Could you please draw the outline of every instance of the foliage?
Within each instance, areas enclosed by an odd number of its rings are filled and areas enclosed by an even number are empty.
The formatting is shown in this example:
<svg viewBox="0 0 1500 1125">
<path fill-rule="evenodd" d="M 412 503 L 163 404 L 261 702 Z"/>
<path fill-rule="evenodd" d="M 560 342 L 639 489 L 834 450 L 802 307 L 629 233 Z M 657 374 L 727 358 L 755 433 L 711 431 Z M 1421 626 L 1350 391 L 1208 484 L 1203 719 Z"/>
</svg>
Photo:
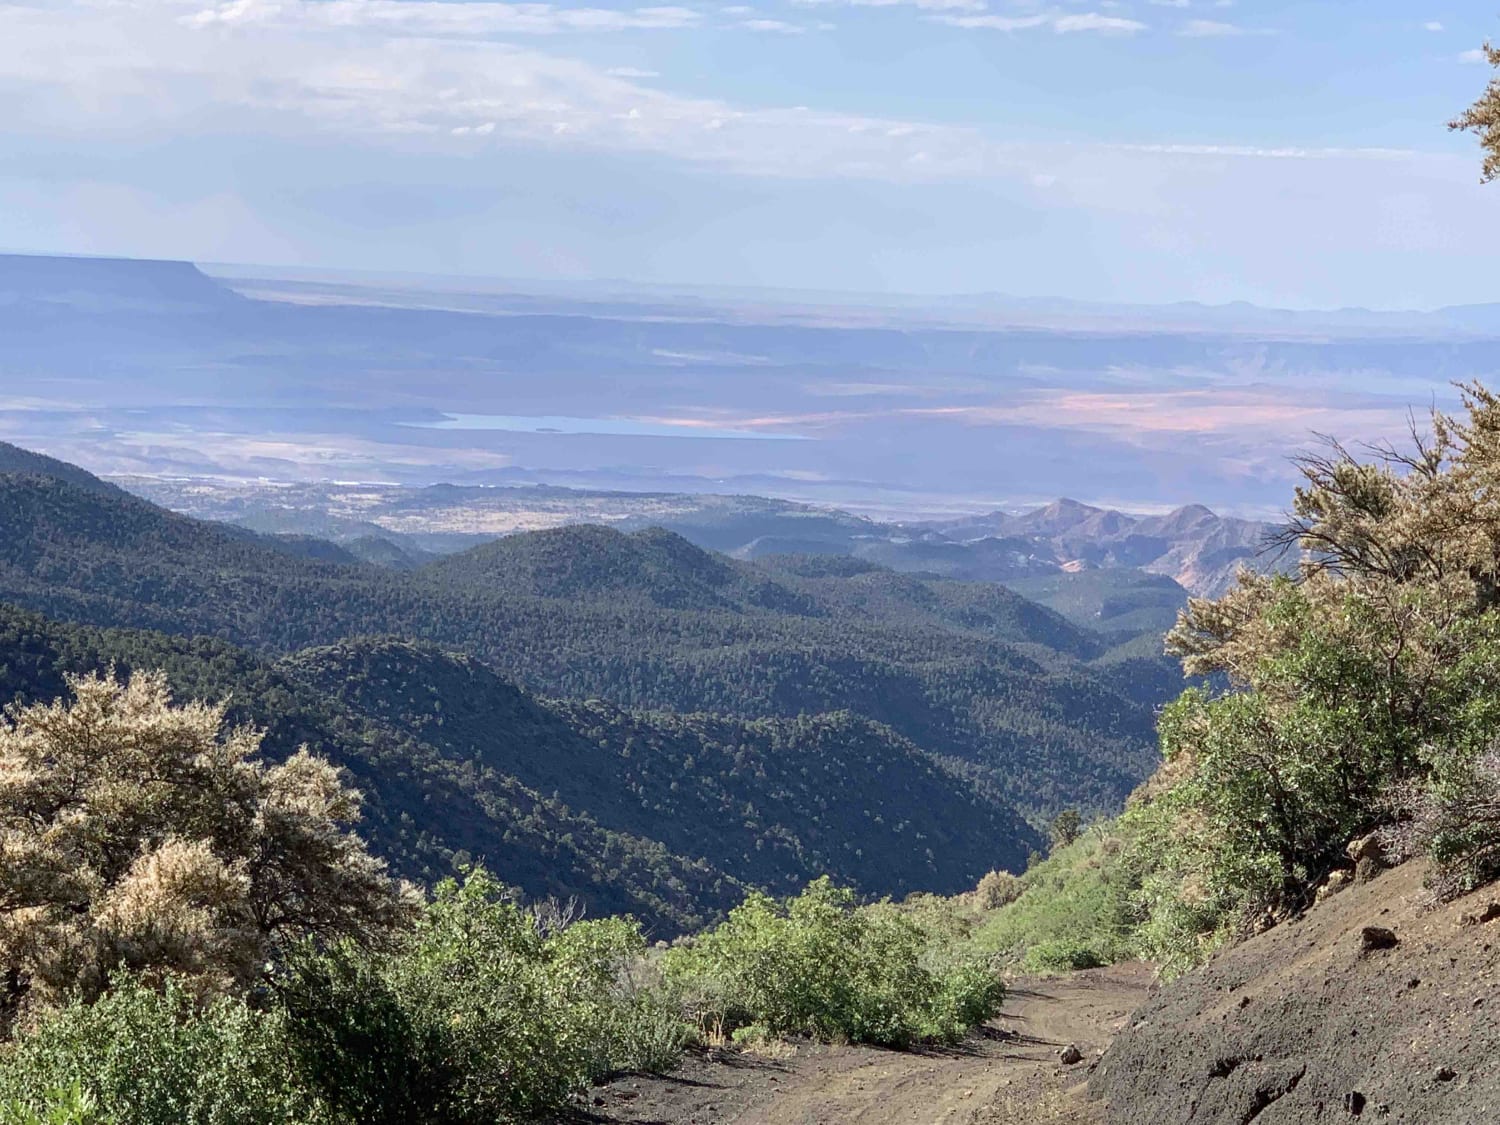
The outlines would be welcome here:
<svg viewBox="0 0 1500 1125">
<path fill-rule="evenodd" d="M 124 1125 L 314 1125 L 322 1120 L 318 1106 L 300 1092 L 283 1044 L 278 1016 L 256 1012 L 236 998 L 219 997 L 200 1007 L 193 990 L 172 976 L 153 987 L 136 976 L 124 976 L 92 1004 L 77 999 L 23 1032 L 0 1060 L 0 1121 Z"/>
<path fill-rule="evenodd" d="M 102 1125 L 94 1100 L 77 1082 L 70 1086 L 56 1088 L 46 1093 L 43 1099 L 45 1108 L 39 1110 L 19 1100 L 14 1100 L 0 1106 L 0 1125 Z"/>
<path fill-rule="evenodd" d="M 1065 809 L 1053 819 L 1049 828 L 1049 837 L 1054 847 L 1065 847 L 1073 843 L 1078 837 L 1082 823 L 1082 819 L 1077 809 Z"/>
<path fill-rule="evenodd" d="M 224 732 L 223 708 L 201 704 L 173 707 L 163 676 L 139 674 L 125 684 L 98 675 L 69 680 L 75 699 L 8 709 L 0 728 L 0 955 L 9 989 L 5 1002 L 11 1014 L 22 1000 L 56 1002 L 75 990 L 86 1000 L 96 998 L 119 970 L 184 973 L 201 989 L 245 988 L 277 950 L 308 934 L 377 940 L 411 917 L 411 893 L 397 886 L 345 826 L 358 816 L 358 795 L 342 786 L 333 767 L 303 751 L 270 768 L 254 760 L 260 737 L 247 727 Z"/>
<path fill-rule="evenodd" d="M 976 900 L 981 909 L 992 910 L 1008 905 L 1020 897 L 1025 888 L 1024 880 L 1005 870 L 993 870 L 982 877 L 975 891 Z"/>
<path fill-rule="evenodd" d="M 1434 868 L 1430 886 L 1439 900 L 1447 901 L 1500 878 L 1500 749 L 1492 747 L 1475 760 L 1457 763 L 1427 786 L 1411 784 L 1393 794 L 1393 805 L 1400 819 L 1385 833 L 1387 850 L 1396 856 L 1417 853 L 1430 855 Z"/>
<path fill-rule="evenodd" d="M 1022 968 L 1029 973 L 1040 974 L 1051 974 L 1069 972 L 1101 967 L 1107 963 L 1103 955 L 1091 946 L 1073 939 L 1057 939 L 1037 943 L 1029 947 L 1021 962 Z"/>
<path fill-rule="evenodd" d="M 1141 947 L 1172 969 L 1194 963 L 1222 943 L 1303 909 L 1353 837 L 1389 825 L 1402 814 L 1395 793 L 1435 786 L 1433 810 L 1461 808 L 1460 791 L 1484 803 L 1473 763 L 1500 731 L 1500 403 L 1482 387 L 1465 387 L 1466 418 L 1434 414 L 1431 438 L 1414 435 L 1410 450 L 1384 449 L 1365 462 L 1335 444 L 1329 454 L 1307 458 L 1285 538 L 1304 550 L 1298 579 L 1247 575 L 1219 601 L 1192 600 L 1168 640 L 1190 673 L 1226 678 L 1228 692 L 1190 691 L 1164 712 L 1159 725 L 1164 764 L 1125 816 L 1143 872 Z M 1446 829 L 1416 833 L 1440 860 L 1471 848 Z"/>
<path fill-rule="evenodd" d="M 688 1033 L 676 1010 L 629 978 L 629 971 L 645 949 L 638 926 L 621 919 L 576 922 L 554 930 L 506 898 L 500 885 L 481 870 L 439 886 L 436 898 L 408 944 L 391 954 L 372 954 L 348 944 L 296 957 L 276 987 L 286 1011 L 288 1038 L 299 1069 L 322 1094 L 340 1122 L 359 1123 L 430 1121 L 439 1125 L 514 1120 L 557 1106 L 589 1080 L 620 1069 L 663 1068 L 674 1063 Z"/>
<path fill-rule="evenodd" d="M 1473 132 L 1478 137 L 1483 153 L 1482 177 L 1486 183 L 1500 176 L 1500 78 L 1492 78 L 1484 91 L 1473 104 L 1449 124 L 1450 129 Z M 1500 67 L 1500 49 L 1486 42 L 1482 50 L 1490 66 Z"/>
<path fill-rule="evenodd" d="M 821 1039 L 903 1046 L 922 1040 L 955 1041 L 996 1012 L 1005 992 L 999 977 L 983 959 L 951 956 L 912 916 L 895 909 L 858 909 L 851 893 L 823 877 L 784 903 L 754 892 L 720 926 L 667 953 L 665 968 L 668 979 L 699 998 L 699 1025 L 747 1037 L 808 1035 Z"/>
<path fill-rule="evenodd" d="M 1091 967 L 1084 962 L 1111 963 L 1135 955 L 1135 929 L 1140 920 L 1136 901 L 1141 889 L 1141 875 L 1117 823 L 1093 827 L 1071 844 L 1058 849 L 1019 877 L 1019 892 L 1013 900 L 987 912 L 975 923 L 974 944 L 1034 972 L 1061 971 L 1069 967 Z"/>
</svg>

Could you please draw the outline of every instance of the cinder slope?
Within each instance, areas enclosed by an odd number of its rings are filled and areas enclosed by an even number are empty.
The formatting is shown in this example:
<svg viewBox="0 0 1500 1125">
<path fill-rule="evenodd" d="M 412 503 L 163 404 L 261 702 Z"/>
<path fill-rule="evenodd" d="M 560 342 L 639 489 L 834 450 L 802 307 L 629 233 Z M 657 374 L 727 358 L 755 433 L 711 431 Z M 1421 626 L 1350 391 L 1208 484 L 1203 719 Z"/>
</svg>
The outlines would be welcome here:
<svg viewBox="0 0 1500 1125">
<path fill-rule="evenodd" d="M 1495 886 L 1437 910 L 1423 910 L 1422 866 L 1410 864 L 1326 901 L 1302 919 L 1257 936 L 1164 988 L 1140 1009 L 1106 1054 L 1090 1083 L 1090 1092 L 1105 1102 L 1109 1125 L 1282 1125 L 1369 1120 L 1388 1125 L 1475 1125 L 1500 1121 L 1500 993 L 1496 989 L 1500 952 L 1500 921 L 1464 923 L 1464 915 L 1478 915 L 1500 892 Z M 1394 930 L 1400 942 L 1394 949 L 1363 951 L 1360 931 L 1369 925 Z"/>
</svg>

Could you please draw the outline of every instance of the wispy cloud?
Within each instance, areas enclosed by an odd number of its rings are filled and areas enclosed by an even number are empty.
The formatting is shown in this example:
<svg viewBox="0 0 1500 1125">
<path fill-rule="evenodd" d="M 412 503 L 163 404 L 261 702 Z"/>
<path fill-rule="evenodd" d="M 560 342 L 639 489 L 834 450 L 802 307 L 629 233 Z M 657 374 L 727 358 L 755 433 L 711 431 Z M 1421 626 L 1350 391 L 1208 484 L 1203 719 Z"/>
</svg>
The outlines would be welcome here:
<svg viewBox="0 0 1500 1125">
<path fill-rule="evenodd" d="M 924 11 L 961 11 L 982 12 L 988 8 L 987 0 L 794 0 L 795 3 L 806 6 L 817 6 L 840 5 L 849 7 L 880 8 L 911 7 Z"/>
<path fill-rule="evenodd" d="M 1237 37 L 1255 33 L 1243 26 L 1224 21 L 1204 19 L 1191 19 L 1177 29 L 1176 34 L 1184 38 L 1218 38 Z"/>
<path fill-rule="evenodd" d="M 207 6 L 187 5 L 197 9 L 181 17 L 194 26 L 276 25 L 306 28 L 315 26 L 353 31 L 370 30 L 399 35 L 474 37 L 525 34 L 554 34 L 566 31 L 604 31 L 690 28 L 702 23 L 702 16 L 693 9 L 673 5 L 615 9 L 559 6 L 547 3 L 502 3 L 491 0 L 457 3 L 438 0 L 305 0 L 234 0 Z M 163 0 L 163 7 L 178 7 L 170 0 Z"/>
<path fill-rule="evenodd" d="M 745 175 L 889 181 L 1008 180 L 1054 200 L 1113 208 L 1165 206 L 1160 188 L 1127 193 L 1127 183 L 1155 184 L 1171 169 L 1193 182 L 1195 169 L 1226 161 L 1401 159 L 1403 152 L 1242 146 L 1013 144 L 977 128 L 792 107 L 742 105 L 708 97 L 679 95 L 645 83 L 652 71 L 600 68 L 577 59 L 497 40 L 414 33 L 450 19 L 432 8 L 479 9 L 453 16 L 492 30 L 511 19 L 508 5 L 431 3 L 427 0 L 369 0 L 378 12 L 410 2 L 422 18 L 357 21 L 335 15 L 352 0 L 242 0 L 233 11 L 176 0 L 61 0 L 48 6 L 0 7 L 0 88 L 26 91 L 29 110 L 22 127 L 57 137 L 84 138 L 133 130 L 191 136 L 246 130 L 281 137 L 323 136 L 395 149 L 471 152 L 517 145 L 555 150 L 653 155 Z M 1140 26 L 1122 17 L 1048 11 L 1027 17 L 1030 26 L 1064 32 L 1129 33 Z M 661 19 L 676 8 L 636 8 L 631 18 Z M 949 14 L 951 20 L 988 18 Z"/>
<path fill-rule="evenodd" d="M 1132 35 L 1148 29 L 1146 24 L 1134 19 L 1095 12 L 1079 13 L 1048 12 L 1035 14 L 1010 16 L 991 13 L 958 16 L 948 15 L 933 17 L 939 22 L 958 28 L 1014 32 L 1038 29 L 1049 29 L 1057 34 L 1084 33 Z"/>
<path fill-rule="evenodd" d="M 804 26 L 777 19 L 763 18 L 751 18 L 740 21 L 739 26 L 748 30 L 765 33 L 788 34 L 802 34 L 808 29 Z"/>
<path fill-rule="evenodd" d="M 1427 32 L 1441 32 L 1445 30 L 1444 24 L 1439 21 L 1434 20 L 1425 22 L 1422 26 Z"/>
<path fill-rule="evenodd" d="M 1459 61 L 1470 64 L 1487 62 L 1486 52 L 1482 49 L 1471 49 L 1463 52 L 1458 56 Z"/>
</svg>

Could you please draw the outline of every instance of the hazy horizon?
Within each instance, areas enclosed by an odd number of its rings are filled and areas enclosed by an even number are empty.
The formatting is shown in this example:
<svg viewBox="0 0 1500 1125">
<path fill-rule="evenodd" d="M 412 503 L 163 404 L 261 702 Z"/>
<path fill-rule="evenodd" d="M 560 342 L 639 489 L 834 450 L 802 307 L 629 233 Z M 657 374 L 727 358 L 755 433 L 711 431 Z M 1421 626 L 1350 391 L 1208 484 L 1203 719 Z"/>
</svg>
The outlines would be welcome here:
<svg viewBox="0 0 1500 1125">
<path fill-rule="evenodd" d="M 1222 513 L 1263 517 L 1282 511 L 1297 473 L 1290 459 L 1323 432 L 1355 442 L 1399 439 L 1412 411 L 1455 402 L 1453 383 L 1500 369 L 1500 307 L 1435 314 L 1282 314 L 1252 309 L 1113 310 L 1046 302 L 985 304 L 932 314 L 919 305 L 856 310 L 758 297 L 476 286 L 457 295 L 386 278 L 377 285 L 264 277 L 216 280 L 191 265 L 156 260 L 0 257 L 0 304 L 8 344 L 0 353 L 0 437 L 112 475 L 429 484 L 548 484 L 588 489 L 777 497 L 897 519 L 1030 507 L 1063 496 L 1126 511 L 1158 512 L 1198 502 Z"/>
</svg>

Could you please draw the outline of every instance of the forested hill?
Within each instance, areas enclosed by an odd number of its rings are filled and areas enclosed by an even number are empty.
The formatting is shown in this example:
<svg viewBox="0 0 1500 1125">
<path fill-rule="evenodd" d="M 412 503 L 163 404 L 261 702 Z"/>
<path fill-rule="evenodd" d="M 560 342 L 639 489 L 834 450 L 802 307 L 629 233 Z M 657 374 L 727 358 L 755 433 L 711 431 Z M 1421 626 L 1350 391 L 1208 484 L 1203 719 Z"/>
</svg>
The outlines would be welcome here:
<svg viewBox="0 0 1500 1125">
<path fill-rule="evenodd" d="M 592 913 L 629 912 L 665 934 L 694 928 L 735 903 L 747 884 L 785 891 L 827 872 L 870 895 L 901 895 L 916 889 L 963 890 L 995 864 L 1020 864 L 1039 838 L 1009 807 L 950 776 L 916 747 L 887 729 L 848 715 L 748 722 L 698 715 L 634 714 L 599 703 L 563 704 L 534 699 L 470 658 L 399 640 L 360 640 L 271 660 L 216 640 L 62 624 L 0 606 L 0 701 L 21 702 L 55 698 L 65 691 L 64 673 L 164 668 L 181 699 L 231 700 L 231 719 L 265 729 L 265 754 L 281 759 L 304 743 L 345 767 L 368 799 L 362 831 L 402 874 L 431 883 L 471 860 L 481 860 L 530 896 L 578 897 Z"/>
<path fill-rule="evenodd" d="M 218 637 L 261 652 L 284 653 L 369 633 L 424 640 L 478 657 L 519 685 L 546 696 L 604 699 L 626 708 L 719 713 L 748 720 L 847 711 L 886 725 L 929 753 L 961 765 L 1038 818 L 1067 804 L 1102 806 L 1119 801 L 1152 767 L 1155 692 L 1136 693 L 1113 669 L 1092 665 L 1106 644 L 1058 615 L 995 585 L 903 576 L 879 569 L 825 572 L 738 562 L 703 551 L 668 533 L 576 528 L 511 537 L 408 573 L 311 557 L 310 543 L 291 544 L 168 513 L 136 498 L 110 496 L 51 477 L 0 476 L 0 598 L 64 620 Z"/>
<path fill-rule="evenodd" d="M 751 564 L 704 551 L 669 532 L 576 527 L 511 537 L 404 572 L 368 564 L 321 540 L 287 540 L 178 516 L 69 472 L 8 454 L 21 473 L 0 474 L 0 599 L 54 620 L 20 628 L 44 635 L 50 669 L 168 663 L 185 689 L 206 698 L 230 693 L 284 753 L 296 731 L 351 768 L 372 797 L 372 833 L 405 870 L 431 877 L 465 856 L 484 856 L 530 892 L 580 894 L 601 909 L 626 909 L 678 925 L 721 908 L 741 883 L 782 887 L 827 871 L 871 893 L 958 889 L 992 867 L 1021 863 L 1042 819 L 1063 807 L 1115 804 L 1152 768 L 1154 705 L 1173 684 L 1155 677 L 1151 658 L 1111 651 L 1122 635 L 1101 636 L 1000 586 L 904 575 L 848 560 L 780 559 Z M 8 689 L 34 698 L 59 689 L 57 677 L 29 676 Z"/>
</svg>

